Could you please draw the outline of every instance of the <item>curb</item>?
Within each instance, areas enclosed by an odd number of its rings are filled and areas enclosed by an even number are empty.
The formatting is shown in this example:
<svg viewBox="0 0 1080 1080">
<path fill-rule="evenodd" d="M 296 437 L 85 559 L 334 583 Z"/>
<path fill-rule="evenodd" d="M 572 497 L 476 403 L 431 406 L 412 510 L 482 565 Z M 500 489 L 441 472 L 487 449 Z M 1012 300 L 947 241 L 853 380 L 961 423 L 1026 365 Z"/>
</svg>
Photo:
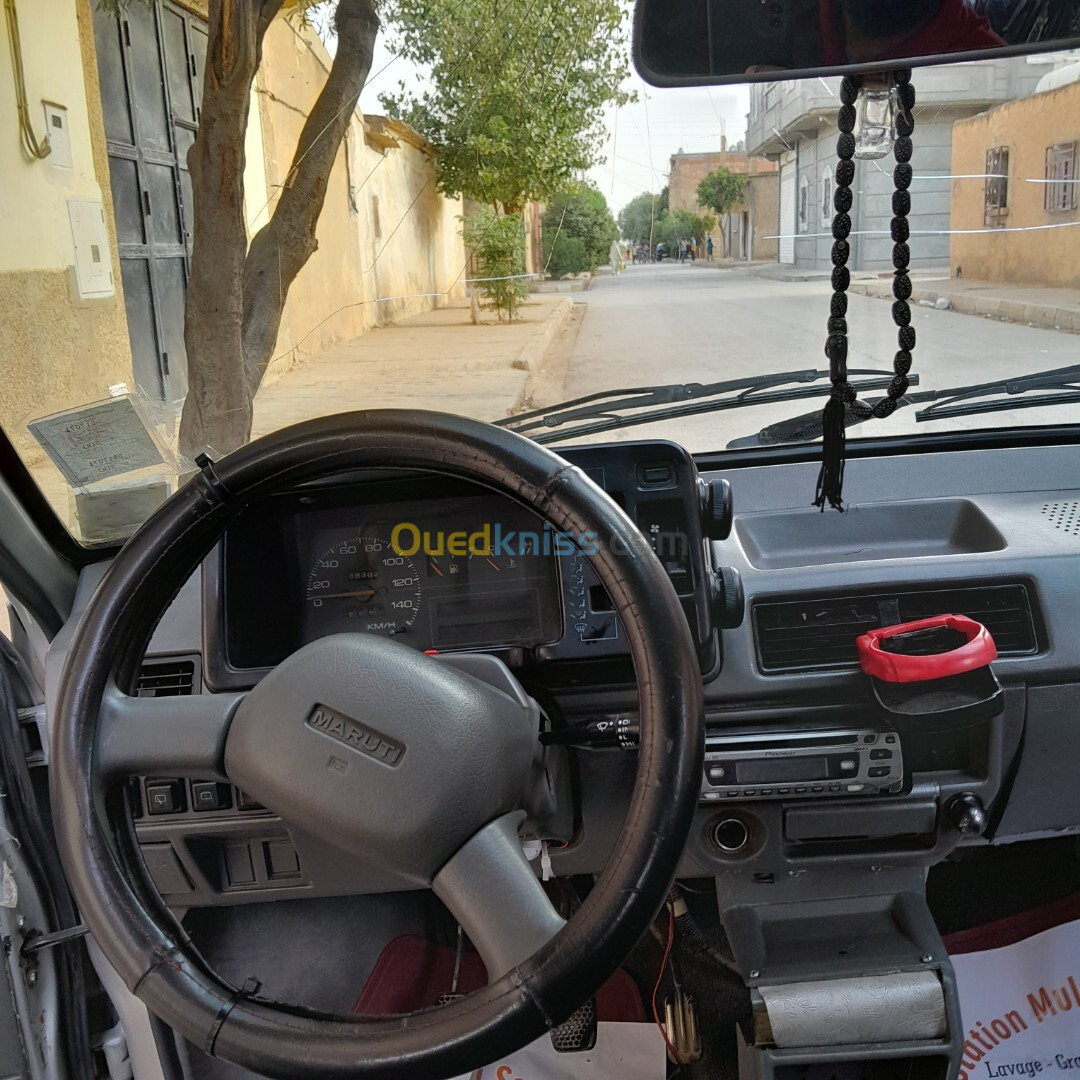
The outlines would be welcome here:
<svg viewBox="0 0 1080 1080">
<path fill-rule="evenodd" d="M 585 277 L 579 277 L 557 281 L 553 280 L 547 280 L 537 283 L 530 289 L 530 293 L 534 295 L 568 294 L 586 291 L 591 288 L 593 281 L 593 274 Z"/>
<path fill-rule="evenodd" d="M 519 350 L 511 362 L 512 368 L 526 372 L 534 372 L 542 362 L 549 346 L 569 316 L 573 308 L 573 302 L 568 295 L 560 298 L 552 310 L 529 340 Z"/>
<path fill-rule="evenodd" d="M 974 295 L 970 293 L 914 287 L 912 293 L 912 302 L 936 305 L 942 298 L 950 304 L 947 310 L 1065 332 L 1080 333 L 1080 310 L 1068 307 L 1062 308 L 1051 305 L 1026 303 L 1001 297 Z M 848 291 L 875 298 L 892 299 L 892 283 L 885 281 L 869 283 L 852 283 Z"/>
</svg>

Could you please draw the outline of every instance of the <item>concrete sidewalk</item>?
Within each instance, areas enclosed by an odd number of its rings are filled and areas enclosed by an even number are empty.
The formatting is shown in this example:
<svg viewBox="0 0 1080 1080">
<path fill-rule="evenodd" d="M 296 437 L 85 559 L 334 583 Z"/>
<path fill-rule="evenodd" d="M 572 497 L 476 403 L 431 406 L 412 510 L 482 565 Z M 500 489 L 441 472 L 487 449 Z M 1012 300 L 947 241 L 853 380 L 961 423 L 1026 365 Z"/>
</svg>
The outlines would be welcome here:
<svg viewBox="0 0 1080 1080">
<path fill-rule="evenodd" d="M 512 323 L 498 322 L 493 313 L 484 311 L 482 325 L 472 325 L 468 306 L 437 309 L 384 328 L 378 328 L 349 343 L 309 357 L 261 388 L 255 399 L 253 438 L 302 420 L 354 409 L 377 408 L 431 409 L 491 420 L 512 414 L 528 400 L 531 385 L 553 340 L 571 315 L 574 302 L 566 295 L 533 295 L 520 307 L 520 319 Z"/>
<path fill-rule="evenodd" d="M 974 280 L 927 276 L 913 278 L 912 302 L 930 306 L 1048 329 L 1080 333 L 1080 290 L 1019 286 Z M 892 300 L 891 276 L 869 282 L 852 282 L 850 292 Z"/>
<path fill-rule="evenodd" d="M 800 267 L 790 264 L 782 264 L 775 261 L 741 264 L 748 267 L 748 272 L 753 276 L 771 280 L 790 282 L 828 282 L 831 278 L 831 270 Z M 851 271 L 851 278 L 853 282 L 862 280 L 869 281 L 877 279 L 877 274 L 866 271 Z"/>
</svg>

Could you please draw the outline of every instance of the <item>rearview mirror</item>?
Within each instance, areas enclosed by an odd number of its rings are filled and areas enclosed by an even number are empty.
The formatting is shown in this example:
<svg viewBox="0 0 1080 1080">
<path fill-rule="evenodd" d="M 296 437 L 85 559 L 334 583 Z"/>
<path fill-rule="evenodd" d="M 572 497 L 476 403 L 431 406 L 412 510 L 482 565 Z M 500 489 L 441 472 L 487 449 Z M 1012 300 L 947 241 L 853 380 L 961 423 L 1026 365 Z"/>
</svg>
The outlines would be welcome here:
<svg viewBox="0 0 1080 1080">
<path fill-rule="evenodd" d="M 636 0 L 634 35 L 635 64 L 643 79 L 656 86 L 702 85 L 774 80 L 877 71 L 931 64 L 1080 47 L 1080 0 Z"/>
</svg>

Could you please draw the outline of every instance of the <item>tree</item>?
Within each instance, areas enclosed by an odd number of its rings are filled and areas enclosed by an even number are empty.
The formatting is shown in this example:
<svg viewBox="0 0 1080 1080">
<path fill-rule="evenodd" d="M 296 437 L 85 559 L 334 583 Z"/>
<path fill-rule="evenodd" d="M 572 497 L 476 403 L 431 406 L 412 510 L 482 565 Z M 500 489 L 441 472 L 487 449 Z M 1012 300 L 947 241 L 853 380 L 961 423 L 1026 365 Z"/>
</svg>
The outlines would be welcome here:
<svg viewBox="0 0 1080 1080">
<path fill-rule="evenodd" d="M 590 185 L 580 184 L 555 196 L 549 202 L 542 217 L 543 263 L 555 277 L 590 270 L 608 260 L 611 243 L 617 239 L 617 228 L 602 192 Z"/>
<path fill-rule="evenodd" d="M 520 214 L 498 215 L 491 208 L 482 208 L 477 214 L 464 220 L 464 240 L 475 253 L 478 273 L 483 282 L 481 288 L 489 302 L 489 306 L 498 311 L 500 320 L 504 311 L 512 321 L 516 309 L 528 294 L 528 282 L 524 273 L 525 268 L 522 218 Z"/>
<path fill-rule="evenodd" d="M 302 14 L 310 4 L 270 0 L 209 0 L 207 50 L 199 132 L 188 154 L 195 227 L 185 312 L 185 336 L 189 387 L 181 418 L 179 441 L 181 455 L 190 460 L 207 448 L 224 454 L 247 442 L 251 434 L 252 402 L 273 351 L 290 285 L 317 248 L 315 231 L 325 197 L 329 175 L 367 77 L 380 24 L 375 10 L 378 0 L 337 0 L 332 21 L 338 44 L 329 75 L 304 124 L 287 178 L 270 219 L 248 243 L 244 205 L 244 149 L 252 85 L 261 59 L 264 37 L 271 23 L 287 5 Z M 117 16 L 131 0 L 101 0 Z"/>
<path fill-rule="evenodd" d="M 209 0 L 209 38 L 199 132 L 188 158 L 196 223 L 185 317 L 185 337 L 189 369 L 189 389 L 180 424 L 180 452 L 189 458 L 208 446 L 219 452 L 230 451 L 250 438 L 253 398 L 273 352 L 290 284 L 317 248 L 315 229 L 323 206 L 329 175 L 370 68 L 379 23 L 374 0 L 339 0 L 334 16 L 337 48 L 329 75 L 302 129 L 287 179 L 270 219 L 248 243 L 243 203 L 244 146 L 252 84 L 260 61 L 265 32 L 283 5 L 282 0 Z"/>
<path fill-rule="evenodd" d="M 661 214 L 665 208 L 659 205 L 659 196 L 646 192 L 636 196 L 619 212 L 618 227 L 620 236 L 628 242 L 649 244 L 657 216 Z"/>
<path fill-rule="evenodd" d="M 673 211 L 665 211 L 656 221 L 653 233 L 654 243 L 665 242 L 669 253 L 673 253 L 677 250 L 679 239 L 690 240 L 696 238 L 700 241 L 715 225 L 715 218 L 707 215 L 697 215 L 685 210 L 678 209 Z"/>
<path fill-rule="evenodd" d="M 600 126 L 605 106 L 632 99 L 620 86 L 628 72 L 624 59 L 625 10 L 617 0 L 386 0 L 385 13 L 395 28 L 391 51 L 429 70 L 429 89 L 413 90 L 401 85 L 399 94 L 379 98 L 388 113 L 409 123 L 435 146 L 438 183 L 444 194 L 467 196 L 500 212 L 517 210 L 528 200 L 547 200 L 564 190 L 574 175 L 600 162 Z"/>
<path fill-rule="evenodd" d="M 700 205 L 712 210 L 720 217 L 723 240 L 722 251 L 724 255 L 730 255 L 728 237 L 727 216 L 732 209 L 744 199 L 748 180 L 745 175 L 735 174 L 723 166 L 719 166 L 714 170 L 706 175 L 698 185 L 697 196 Z"/>
<path fill-rule="evenodd" d="M 557 233 L 552 241 L 545 238 L 545 266 L 549 275 L 558 280 L 568 275 L 577 274 L 596 267 L 594 262 L 591 266 L 585 244 L 580 237 Z"/>
</svg>

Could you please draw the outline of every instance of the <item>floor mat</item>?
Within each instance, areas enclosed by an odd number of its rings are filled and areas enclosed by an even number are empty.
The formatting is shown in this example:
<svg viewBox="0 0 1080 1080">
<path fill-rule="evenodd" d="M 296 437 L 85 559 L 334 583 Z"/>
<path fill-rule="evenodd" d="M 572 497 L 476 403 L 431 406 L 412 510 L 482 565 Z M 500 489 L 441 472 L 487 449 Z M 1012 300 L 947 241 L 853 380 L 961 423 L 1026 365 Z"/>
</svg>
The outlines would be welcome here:
<svg viewBox="0 0 1080 1080">
<path fill-rule="evenodd" d="M 364 1015 L 397 1014 L 428 1008 L 451 989 L 455 959 L 455 948 L 436 944 L 414 935 L 403 935 L 386 944 L 353 1008 L 356 1013 Z M 596 994 L 597 1014 L 599 1022 L 644 1022 L 646 1014 L 639 990 L 632 977 L 619 969 Z M 463 952 L 458 987 L 459 993 L 468 994 L 487 985 L 487 973 L 479 954 L 469 949 Z"/>
</svg>

